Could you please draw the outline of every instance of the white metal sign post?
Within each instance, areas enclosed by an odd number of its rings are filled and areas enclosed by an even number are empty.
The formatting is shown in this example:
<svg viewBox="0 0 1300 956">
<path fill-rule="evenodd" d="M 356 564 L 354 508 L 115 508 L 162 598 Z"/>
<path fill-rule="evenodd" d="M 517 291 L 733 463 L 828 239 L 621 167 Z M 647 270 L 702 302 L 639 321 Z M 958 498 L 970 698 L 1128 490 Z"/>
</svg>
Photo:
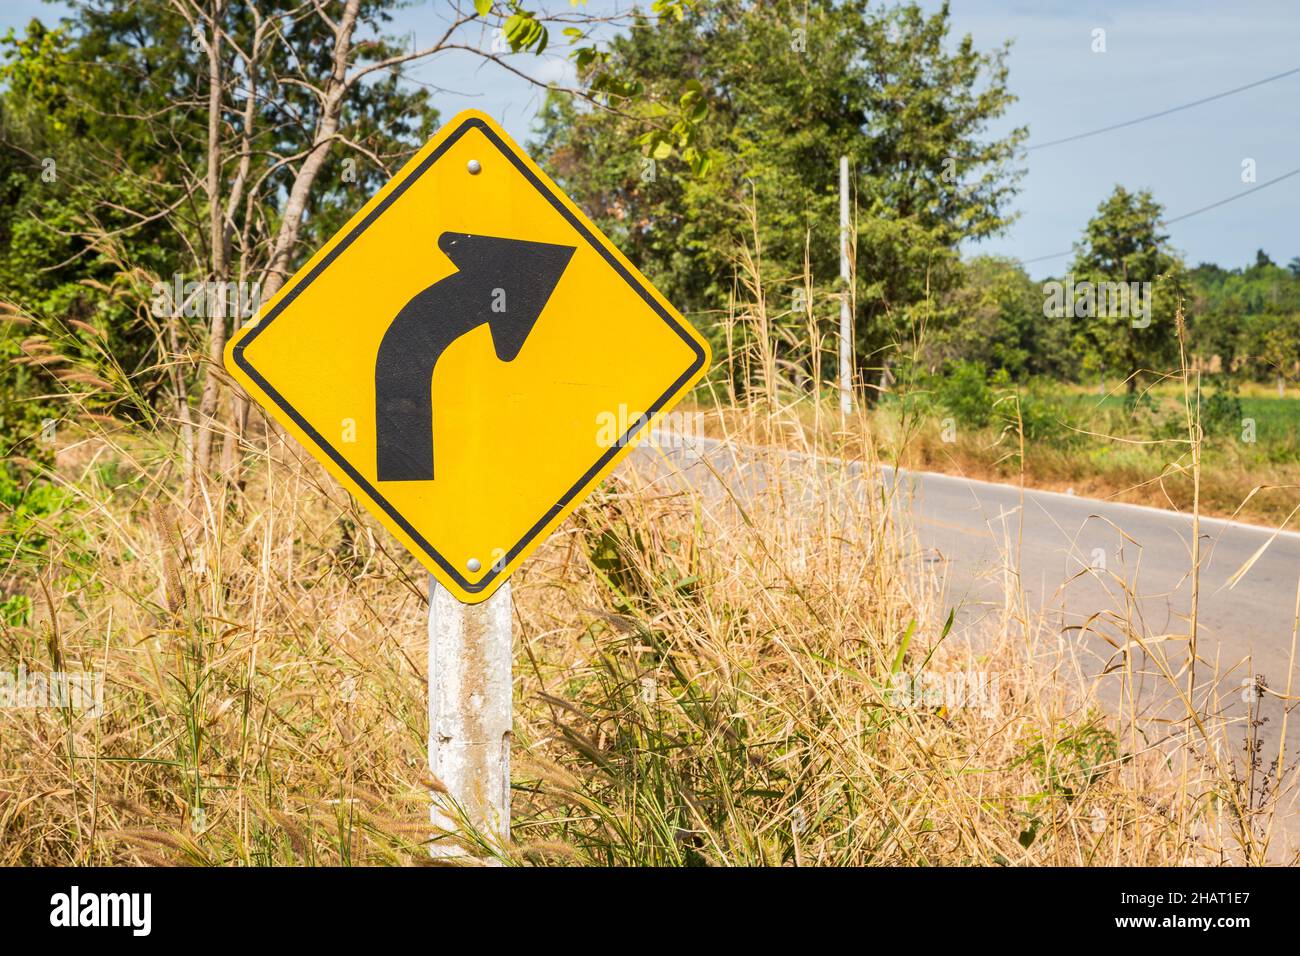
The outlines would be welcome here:
<svg viewBox="0 0 1300 956">
<path fill-rule="evenodd" d="M 463 604 L 431 575 L 429 579 L 428 666 L 429 704 L 429 769 L 443 785 L 447 792 L 435 794 L 430 819 L 440 834 L 463 833 L 465 823 L 500 846 L 509 840 L 510 804 L 510 738 L 512 722 L 512 602 L 509 581 L 502 585 L 487 601 L 473 605 Z M 468 856 L 464 843 L 436 836 L 430 847 L 431 855 L 442 859 Z"/>
<path fill-rule="evenodd" d="M 840 274 L 843 285 L 840 308 L 839 351 L 839 388 L 840 408 L 843 415 L 850 415 L 853 407 L 852 394 L 852 334 L 850 244 L 851 240 L 849 206 L 849 163 L 847 155 L 840 158 Z"/>
</svg>

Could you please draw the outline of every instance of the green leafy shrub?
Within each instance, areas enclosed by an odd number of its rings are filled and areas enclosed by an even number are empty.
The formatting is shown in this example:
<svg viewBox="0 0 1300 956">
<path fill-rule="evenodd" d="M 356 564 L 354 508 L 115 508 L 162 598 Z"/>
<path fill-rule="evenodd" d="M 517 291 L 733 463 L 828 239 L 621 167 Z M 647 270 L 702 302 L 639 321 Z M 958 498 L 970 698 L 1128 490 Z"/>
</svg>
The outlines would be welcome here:
<svg viewBox="0 0 1300 956">
<path fill-rule="evenodd" d="M 1026 441 L 1047 444 L 1060 448 L 1071 448 L 1080 444 L 1083 439 L 1076 416 L 1071 408 L 1043 394 L 1028 392 L 1020 395 L 1020 417 Z"/>
<path fill-rule="evenodd" d="M 992 420 L 996 395 L 989 383 L 987 370 L 981 363 L 958 361 L 950 365 L 946 371 L 936 377 L 934 390 L 938 401 L 962 425 L 974 428 L 986 427 Z"/>
<path fill-rule="evenodd" d="M 1235 392 L 1223 388 L 1212 393 L 1203 400 L 1201 410 L 1202 428 L 1207 435 L 1215 437 L 1231 435 L 1240 430 L 1244 415 L 1241 400 Z"/>
<path fill-rule="evenodd" d="M 24 627 L 30 624 L 32 612 L 32 604 L 30 598 L 23 594 L 15 594 L 0 602 L 0 622 L 9 627 Z"/>
<path fill-rule="evenodd" d="M 68 494 L 53 484 L 37 479 L 26 480 L 14 466 L 4 462 L 0 467 L 0 564 L 8 565 L 16 561 L 30 560 L 41 554 L 49 539 L 52 523 L 67 514 L 70 502 Z"/>
</svg>

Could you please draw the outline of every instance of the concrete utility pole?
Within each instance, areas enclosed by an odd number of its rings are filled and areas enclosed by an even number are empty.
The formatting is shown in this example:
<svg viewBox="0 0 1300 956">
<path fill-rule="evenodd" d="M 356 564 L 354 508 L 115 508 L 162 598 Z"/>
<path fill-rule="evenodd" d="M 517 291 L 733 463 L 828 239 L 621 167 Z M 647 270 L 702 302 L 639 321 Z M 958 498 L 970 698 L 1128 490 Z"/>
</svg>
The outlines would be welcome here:
<svg viewBox="0 0 1300 956">
<path fill-rule="evenodd" d="M 503 584 L 487 601 L 476 605 L 464 605 L 430 575 L 429 581 L 428 662 L 429 715 L 429 764 L 432 774 L 446 786 L 448 794 L 435 794 L 430 821 L 440 830 L 455 832 L 462 829 L 448 798 L 457 803 L 470 824 L 502 844 L 509 838 L 510 812 L 510 739 L 512 724 L 512 604 L 510 583 Z M 430 855 L 439 858 L 465 857 L 467 851 L 443 839 L 430 844 Z"/>
<path fill-rule="evenodd" d="M 839 387 L 841 412 L 846 415 L 852 412 L 853 405 L 852 392 L 852 336 L 850 247 L 851 243 L 849 208 L 849 163 L 847 155 L 840 158 L 840 275 L 843 286 L 840 313 L 839 348 Z"/>
</svg>

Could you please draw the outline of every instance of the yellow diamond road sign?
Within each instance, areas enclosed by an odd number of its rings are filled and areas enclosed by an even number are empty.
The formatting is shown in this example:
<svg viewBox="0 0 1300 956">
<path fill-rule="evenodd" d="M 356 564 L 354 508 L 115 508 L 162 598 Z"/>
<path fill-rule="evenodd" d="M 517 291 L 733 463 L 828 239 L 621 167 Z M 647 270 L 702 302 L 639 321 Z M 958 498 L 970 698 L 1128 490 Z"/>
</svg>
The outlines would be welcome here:
<svg viewBox="0 0 1300 956">
<path fill-rule="evenodd" d="M 467 111 L 446 126 L 310 260 L 229 344 L 225 363 L 237 380 L 391 531 L 460 600 L 473 604 L 486 599 L 626 454 L 655 418 L 683 396 L 704 374 L 709 354 L 706 343 L 593 224 L 488 116 Z"/>
</svg>

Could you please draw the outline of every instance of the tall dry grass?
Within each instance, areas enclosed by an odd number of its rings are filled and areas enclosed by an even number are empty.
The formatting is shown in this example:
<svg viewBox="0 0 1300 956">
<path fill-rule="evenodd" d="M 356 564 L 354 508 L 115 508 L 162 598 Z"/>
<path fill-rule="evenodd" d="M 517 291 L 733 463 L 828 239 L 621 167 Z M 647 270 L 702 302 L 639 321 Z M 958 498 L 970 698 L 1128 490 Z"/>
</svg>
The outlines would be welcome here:
<svg viewBox="0 0 1300 956">
<path fill-rule="evenodd" d="M 949 616 L 888 500 L 863 492 L 859 476 L 808 457 L 778 456 L 749 463 L 762 477 L 740 491 L 704 475 L 683 483 L 671 454 L 643 458 L 589 502 L 523 571 L 516 582 L 515 843 L 500 854 L 516 861 L 630 864 L 743 863 L 1043 864 L 1216 862 L 1254 852 L 1235 838 L 1213 769 L 1192 761 L 1183 780 L 1162 750 L 1131 749 L 1073 674 L 1068 655 L 1054 641 L 1029 639 L 1008 621 L 978 643 L 953 637 Z M 277 442 L 255 462 L 245 497 L 214 491 L 196 516 L 150 479 L 158 465 L 126 439 L 100 436 L 93 458 L 118 462 L 113 487 L 84 466 L 60 477 L 77 495 L 78 541 L 55 536 L 45 569 L 30 583 L 40 597 L 30 626 L 5 628 L 0 653 L 31 671 L 92 668 L 107 676 L 105 713 L 96 720 L 70 711 L 5 711 L 0 756 L 5 863 L 423 863 L 429 834 L 422 577 L 300 453 Z M 994 695 L 972 707 L 894 699 L 899 674 L 983 674 Z"/>
<path fill-rule="evenodd" d="M 872 479 L 881 456 L 865 425 L 818 403 L 811 428 L 800 410 L 816 371 L 827 298 L 807 297 L 805 316 L 773 315 L 753 258 L 723 326 L 733 347 L 718 385 L 720 448 L 643 447 L 515 577 L 515 709 L 513 842 L 497 847 L 470 833 L 469 848 L 511 863 L 658 865 L 716 864 L 1099 865 L 1258 863 L 1278 857 L 1272 817 L 1285 781 L 1262 787 L 1212 756 L 1232 732 L 1189 703 L 1201 727 L 1151 744 L 1124 715 L 1102 706 L 1070 643 L 1033 616 L 1019 586 L 1014 543 L 1008 540 L 1002 608 L 976 633 L 958 632 L 933 570 L 916 544 L 899 488 Z M 425 581 L 417 567 L 299 450 L 268 428 L 249 430 L 242 483 L 203 481 L 187 496 L 173 426 L 85 418 L 63 441 L 56 467 L 32 473 L 67 490 L 66 511 L 43 518 L 40 556 L 7 568 L 6 589 L 33 597 L 33 617 L 0 632 L 0 663 L 33 671 L 92 669 L 106 677 L 105 713 L 95 719 L 70 708 L 0 711 L 0 861 L 9 864 L 427 864 L 429 776 L 426 766 Z M 987 691 L 975 701 L 898 692 L 974 676 Z"/>
</svg>

